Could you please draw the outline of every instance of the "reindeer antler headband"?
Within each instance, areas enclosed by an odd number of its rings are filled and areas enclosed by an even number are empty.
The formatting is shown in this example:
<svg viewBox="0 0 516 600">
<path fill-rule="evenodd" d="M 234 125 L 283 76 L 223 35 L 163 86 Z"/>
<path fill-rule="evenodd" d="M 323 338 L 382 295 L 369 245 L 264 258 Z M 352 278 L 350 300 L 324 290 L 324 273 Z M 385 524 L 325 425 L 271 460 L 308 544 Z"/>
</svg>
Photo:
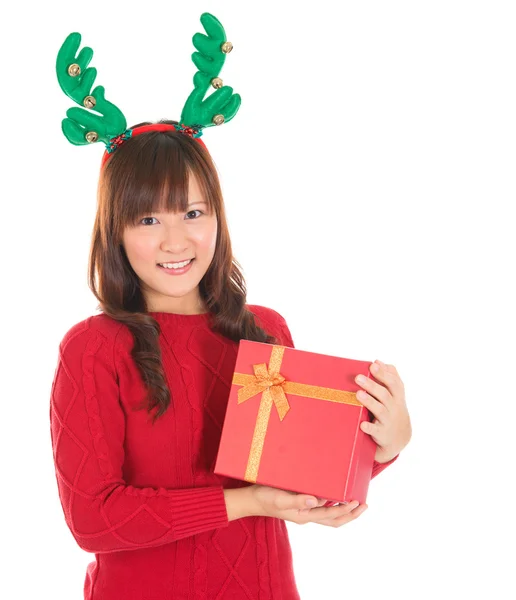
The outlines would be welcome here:
<svg viewBox="0 0 516 600">
<path fill-rule="evenodd" d="M 179 125 L 154 124 L 128 129 L 125 116 L 118 107 L 104 98 L 105 87 L 99 85 L 91 91 L 97 72 L 95 67 L 87 67 L 93 57 L 93 50 L 85 46 L 76 57 L 82 36 L 76 32 L 69 34 L 58 52 L 56 67 L 58 82 L 63 91 L 78 104 L 101 114 L 102 116 L 95 115 L 83 108 L 73 107 L 66 111 L 67 118 L 62 121 L 62 130 L 68 141 L 75 145 L 84 145 L 102 141 L 106 147 L 102 160 L 102 166 L 113 152 L 127 139 L 147 131 L 162 131 L 174 129 L 196 139 L 205 147 L 204 143 L 199 139 L 204 128 L 229 122 L 236 115 L 241 103 L 241 97 L 229 86 L 225 86 L 218 76 L 224 64 L 226 56 L 234 46 L 227 41 L 224 29 L 218 19 L 209 13 L 202 13 L 200 20 L 207 34 L 196 33 L 191 40 L 198 52 L 194 52 L 191 57 L 198 70 L 193 77 L 194 89 L 187 99 L 182 111 Z M 211 85 L 217 90 L 205 100 L 203 99 Z"/>
</svg>

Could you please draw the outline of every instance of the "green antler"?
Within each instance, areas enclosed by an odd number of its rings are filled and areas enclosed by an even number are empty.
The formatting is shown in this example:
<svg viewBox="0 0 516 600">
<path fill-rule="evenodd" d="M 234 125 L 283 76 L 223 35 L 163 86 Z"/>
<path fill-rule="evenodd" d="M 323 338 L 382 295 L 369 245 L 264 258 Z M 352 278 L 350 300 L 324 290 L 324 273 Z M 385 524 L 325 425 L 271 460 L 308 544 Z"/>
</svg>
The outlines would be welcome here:
<svg viewBox="0 0 516 600">
<path fill-rule="evenodd" d="M 125 116 L 116 106 L 104 98 L 104 87 L 98 86 L 90 92 L 98 71 L 93 67 L 86 68 L 92 59 L 93 51 L 90 47 L 83 47 L 76 59 L 76 54 L 81 41 L 81 35 L 75 32 L 69 34 L 59 50 L 56 63 L 56 71 L 59 84 L 63 91 L 78 104 L 98 112 L 103 116 L 96 115 L 83 108 L 72 107 L 66 111 L 67 118 L 62 121 L 62 130 L 67 139 L 74 145 L 82 145 L 99 141 L 108 144 L 111 138 L 125 132 L 127 124 Z"/>
<path fill-rule="evenodd" d="M 224 64 L 226 56 L 233 48 L 231 42 L 227 42 L 224 28 L 217 18 L 209 13 L 203 13 L 200 18 L 202 24 L 207 34 L 196 33 L 191 40 L 198 51 L 192 54 L 192 60 L 198 70 L 193 77 L 194 89 L 187 99 L 181 114 L 181 123 L 195 127 L 208 127 L 230 121 L 236 115 L 241 103 L 241 97 L 237 94 L 233 94 L 233 89 L 229 86 L 224 86 L 222 80 L 218 76 Z M 211 85 L 217 90 L 203 101 L 205 95 Z"/>
</svg>

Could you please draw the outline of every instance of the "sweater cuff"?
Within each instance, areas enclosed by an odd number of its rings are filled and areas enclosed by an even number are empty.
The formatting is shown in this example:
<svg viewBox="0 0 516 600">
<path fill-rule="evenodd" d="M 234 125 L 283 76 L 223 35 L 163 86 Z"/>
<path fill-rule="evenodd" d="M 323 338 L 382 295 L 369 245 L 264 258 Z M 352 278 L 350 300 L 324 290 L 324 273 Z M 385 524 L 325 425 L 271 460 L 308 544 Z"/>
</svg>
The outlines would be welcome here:
<svg viewBox="0 0 516 600">
<path fill-rule="evenodd" d="M 218 487 L 192 488 L 181 490 L 174 490 L 169 499 L 169 505 L 172 513 L 171 524 L 176 538 L 179 539 L 204 532 L 227 526 L 229 523 L 223 486 Z"/>
<path fill-rule="evenodd" d="M 372 472 L 371 479 L 378 475 L 378 474 L 395 461 L 399 456 L 399 454 L 393 458 L 389 461 L 384 463 L 379 463 L 376 461 L 374 461 L 373 466 Z"/>
</svg>

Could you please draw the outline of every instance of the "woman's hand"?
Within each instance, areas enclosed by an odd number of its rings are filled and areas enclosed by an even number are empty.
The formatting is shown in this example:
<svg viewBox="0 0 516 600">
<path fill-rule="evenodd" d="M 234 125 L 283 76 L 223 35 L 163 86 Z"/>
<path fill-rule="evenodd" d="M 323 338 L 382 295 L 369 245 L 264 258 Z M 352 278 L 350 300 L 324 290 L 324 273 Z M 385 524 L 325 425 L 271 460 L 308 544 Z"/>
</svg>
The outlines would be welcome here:
<svg viewBox="0 0 516 600">
<path fill-rule="evenodd" d="M 324 507 L 325 500 L 309 495 L 292 492 L 258 484 L 247 487 L 252 499 L 251 513 L 256 516 L 265 516 L 278 518 L 298 524 L 315 523 L 336 528 L 357 518 L 368 508 L 367 504 L 359 505 L 356 501 L 332 507 Z M 308 507 L 306 502 L 310 499 L 316 503 L 313 508 Z"/>
<path fill-rule="evenodd" d="M 359 390 L 356 395 L 358 399 L 375 417 L 374 422 L 365 421 L 361 422 L 361 430 L 370 435 L 378 446 L 374 459 L 381 464 L 389 461 L 400 453 L 410 440 L 412 432 L 410 419 L 406 405 L 404 385 L 395 367 L 377 360 L 370 367 L 371 372 L 376 380 L 381 381 L 383 385 L 369 378 L 359 375 L 354 380 L 365 390 Z"/>
</svg>

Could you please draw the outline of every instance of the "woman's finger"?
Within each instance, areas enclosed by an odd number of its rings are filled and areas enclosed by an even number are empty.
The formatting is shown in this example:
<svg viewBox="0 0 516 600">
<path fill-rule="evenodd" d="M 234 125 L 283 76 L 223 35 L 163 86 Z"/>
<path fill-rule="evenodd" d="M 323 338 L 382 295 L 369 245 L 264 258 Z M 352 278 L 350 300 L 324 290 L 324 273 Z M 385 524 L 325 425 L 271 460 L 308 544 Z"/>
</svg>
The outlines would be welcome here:
<svg viewBox="0 0 516 600">
<path fill-rule="evenodd" d="M 355 501 L 345 505 L 339 505 L 332 507 L 318 507 L 309 509 L 309 515 L 310 521 L 317 522 L 321 520 L 331 520 L 342 516 L 347 515 L 359 506 L 359 502 Z"/>
<path fill-rule="evenodd" d="M 326 499 L 317 498 L 318 502 L 317 507 L 323 506 L 327 501 Z M 305 513 L 311 511 L 309 510 L 313 510 L 313 508 L 304 508 L 300 510 L 301 513 Z"/>
<path fill-rule="evenodd" d="M 325 519 L 319 523 L 322 525 L 327 525 L 331 527 L 339 527 L 356 519 L 367 510 L 368 507 L 367 504 L 361 504 L 347 514 L 337 517 L 333 519 Z"/>
</svg>

